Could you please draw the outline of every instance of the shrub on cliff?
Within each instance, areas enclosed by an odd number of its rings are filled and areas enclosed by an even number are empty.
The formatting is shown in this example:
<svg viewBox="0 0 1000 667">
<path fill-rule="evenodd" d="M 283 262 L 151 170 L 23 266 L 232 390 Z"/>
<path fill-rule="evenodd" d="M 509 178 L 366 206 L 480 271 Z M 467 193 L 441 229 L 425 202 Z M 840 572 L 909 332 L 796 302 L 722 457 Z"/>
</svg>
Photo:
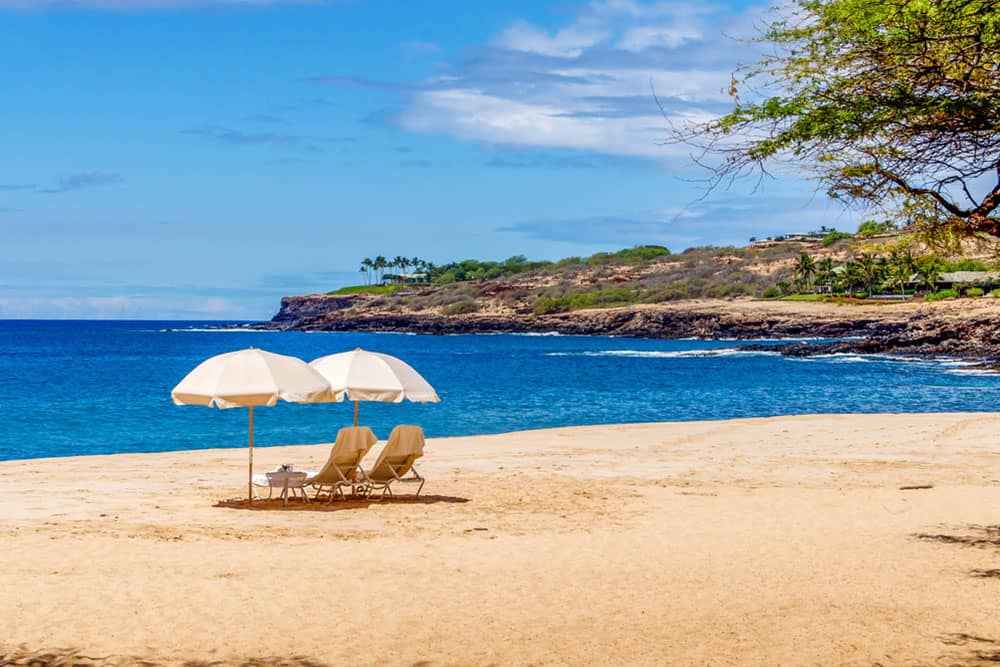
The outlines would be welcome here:
<svg viewBox="0 0 1000 667">
<path fill-rule="evenodd" d="M 959 297 L 958 292 L 952 289 L 945 289 L 932 293 L 928 294 L 923 298 L 927 301 L 935 301 Z"/>
<path fill-rule="evenodd" d="M 626 263 L 643 262 L 662 257 L 670 256 L 670 250 L 663 246 L 655 245 L 643 245 L 631 248 L 623 249 L 616 252 L 602 252 L 594 254 L 586 260 L 586 264 L 597 265 L 612 263 Z"/>
<path fill-rule="evenodd" d="M 853 238 L 853 235 L 849 233 L 834 230 L 830 232 L 822 239 L 821 244 L 826 247 L 830 246 L 841 240 Z"/>
<path fill-rule="evenodd" d="M 441 311 L 443 315 L 448 316 L 472 313 L 479 310 L 479 305 L 472 299 L 465 296 L 462 300 L 456 301 L 444 307 Z"/>
</svg>

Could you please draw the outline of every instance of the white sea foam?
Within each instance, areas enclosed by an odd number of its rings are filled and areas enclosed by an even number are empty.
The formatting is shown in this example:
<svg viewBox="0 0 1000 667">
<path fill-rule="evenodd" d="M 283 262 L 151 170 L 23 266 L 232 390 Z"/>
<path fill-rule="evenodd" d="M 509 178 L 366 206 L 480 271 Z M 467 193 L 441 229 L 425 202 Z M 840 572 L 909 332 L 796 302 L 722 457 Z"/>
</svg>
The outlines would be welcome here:
<svg viewBox="0 0 1000 667">
<path fill-rule="evenodd" d="M 983 368 L 948 368 L 945 372 L 952 375 L 973 376 L 997 376 L 999 373 L 995 370 Z"/>
<path fill-rule="evenodd" d="M 241 327 L 186 327 L 182 328 L 167 328 L 158 330 L 161 332 L 181 332 L 234 333 L 277 333 L 281 332 L 277 330 L 261 329 L 256 329 Z"/>
<path fill-rule="evenodd" d="M 545 356 L 570 356 L 603 357 L 645 358 L 659 358 L 663 359 L 682 358 L 694 358 L 744 356 L 773 355 L 780 354 L 776 351 L 746 350 L 735 348 L 717 348 L 713 349 L 683 350 L 677 351 L 651 350 L 611 350 L 568 352 L 548 352 Z"/>
</svg>

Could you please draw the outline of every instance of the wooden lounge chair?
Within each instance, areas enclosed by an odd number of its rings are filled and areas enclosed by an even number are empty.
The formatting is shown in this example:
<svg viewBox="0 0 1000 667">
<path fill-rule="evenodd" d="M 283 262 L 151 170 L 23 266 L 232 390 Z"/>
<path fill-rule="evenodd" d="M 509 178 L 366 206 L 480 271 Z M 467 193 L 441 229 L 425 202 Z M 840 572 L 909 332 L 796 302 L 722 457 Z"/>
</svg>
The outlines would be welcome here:
<svg viewBox="0 0 1000 667">
<path fill-rule="evenodd" d="M 365 492 L 369 495 L 376 490 L 380 490 L 379 501 L 387 495 L 393 496 L 392 483 L 419 483 L 415 496 L 419 496 L 425 481 L 417 472 L 413 466 L 414 461 L 423 455 L 424 439 L 423 431 L 419 426 L 399 425 L 394 428 L 385 447 L 380 454 L 374 466 L 368 471 L 362 471 L 367 488 Z"/>
<path fill-rule="evenodd" d="M 345 427 L 340 430 L 326 463 L 320 471 L 306 480 L 306 484 L 316 489 L 315 499 L 322 493 L 329 493 L 329 503 L 337 496 L 344 498 L 343 487 L 351 488 L 367 486 L 363 479 L 363 472 L 359 473 L 362 460 L 377 439 L 369 427 Z"/>
</svg>

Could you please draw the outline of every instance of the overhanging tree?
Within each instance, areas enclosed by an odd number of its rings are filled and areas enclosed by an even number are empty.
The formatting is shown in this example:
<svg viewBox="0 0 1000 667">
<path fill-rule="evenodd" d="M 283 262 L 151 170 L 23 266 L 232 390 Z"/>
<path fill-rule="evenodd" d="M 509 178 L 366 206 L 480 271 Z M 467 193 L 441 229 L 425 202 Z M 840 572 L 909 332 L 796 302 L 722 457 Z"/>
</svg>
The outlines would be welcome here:
<svg viewBox="0 0 1000 667">
<path fill-rule="evenodd" d="M 758 41 L 772 49 L 754 65 L 736 70 L 729 93 L 737 105 L 729 114 L 695 127 L 678 131 L 677 138 L 696 144 L 705 152 L 697 160 L 711 168 L 710 186 L 743 176 L 768 174 L 776 163 L 787 162 L 809 170 L 831 196 L 850 203 L 880 206 L 935 233 L 1000 236 L 1000 15 L 1000 8 L 991 0 L 795 0 L 764 28 Z"/>
</svg>

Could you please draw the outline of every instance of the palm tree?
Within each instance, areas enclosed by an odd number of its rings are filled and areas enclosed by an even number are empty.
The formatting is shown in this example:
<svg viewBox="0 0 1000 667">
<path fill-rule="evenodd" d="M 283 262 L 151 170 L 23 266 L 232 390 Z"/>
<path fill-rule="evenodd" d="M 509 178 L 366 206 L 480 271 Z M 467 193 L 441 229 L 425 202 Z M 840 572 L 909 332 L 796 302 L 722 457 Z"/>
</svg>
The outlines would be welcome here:
<svg viewBox="0 0 1000 667">
<path fill-rule="evenodd" d="M 361 265 L 361 270 L 365 272 L 366 280 L 366 285 L 371 285 L 371 272 L 374 267 L 373 259 L 367 257 L 362 260 Z"/>
<path fill-rule="evenodd" d="M 855 289 L 859 284 L 863 284 L 865 279 L 865 275 L 864 271 L 859 263 L 853 260 L 850 260 L 843 265 L 842 279 L 848 290 L 850 297 L 854 296 Z"/>
<path fill-rule="evenodd" d="M 834 261 L 832 257 L 825 257 L 817 263 L 817 275 L 816 279 L 817 283 L 824 285 L 830 285 L 834 277 Z"/>
<path fill-rule="evenodd" d="M 918 287 L 923 287 L 932 292 L 936 287 L 941 274 L 941 267 L 937 260 L 933 258 L 916 266 L 917 280 Z"/>
<path fill-rule="evenodd" d="M 405 257 L 397 255 L 393 260 L 393 265 L 398 268 L 400 272 L 404 274 L 408 272 L 407 270 L 409 265 L 409 259 Z M 401 281 L 401 278 L 397 276 L 397 281 Z"/>
<path fill-rule="evenodd" d="M 891 274 L 892 282 L 900 287 L 900 296 L 905 296 L 905 287 L 910 281 L 917 269 L 916 264 L 911 252 L 908 250 L 904 252 L 894 252 L 890 254 L 890 261 L 892 265 Z"/>
<path fill-rule="evenodd" d="M 879 271 L 879 267 L 876 257 L 873 253 L 867 252 L 859 255 L 856 263 L 858 267 L 859 274 L 866 289 L 867 295 L 870 296 L 872 292 L 872 288 L 874 283 L 878 277 Z"/>
<path fill-rule="evenodd" d="M 816 275 L 816 265 L 813 259 L 806 253 L 802 253 L 799 257 L 794 270 L 794 274 L 798 280 L 800 285 L 807 285 L 811 284 L 812 277 Z"/>
<path fill-rule="evenodd" d="M 376 270 L 378 278 L 378 282 L 380 285 L 383 281 L 382 279 L 384 270 L 388 265 L 385 256 L 377 255 L 373 262 L 373 268 Z"/>
</svg>

